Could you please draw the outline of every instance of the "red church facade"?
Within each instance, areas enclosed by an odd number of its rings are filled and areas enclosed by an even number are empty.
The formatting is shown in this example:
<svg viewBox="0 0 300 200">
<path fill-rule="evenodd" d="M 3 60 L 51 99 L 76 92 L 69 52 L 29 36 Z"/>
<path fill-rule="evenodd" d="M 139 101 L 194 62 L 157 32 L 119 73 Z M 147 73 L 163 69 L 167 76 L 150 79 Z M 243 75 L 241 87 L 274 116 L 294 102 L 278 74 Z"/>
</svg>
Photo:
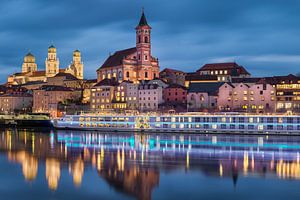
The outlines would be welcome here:
<svg viewBox="0 0 300 200">
<path fill-rule="evenodd" d="M 106 78 L 110 79 L 114 77 L 119 83 L 125 80 L 128 81 L 138 82 L 142 80 L 151 80 L 159 77 L 159 66 L 158 59 L 152 56 L 151 51 L 151 28 L 148 24 L 144 12 L 143 12 L 139 23 L 136 29 L 136 47 L 118 51 L 112 55 L 108 57 L 104 63 L 97 71 L 97 78 L 98 82 Z"/>
</svg>

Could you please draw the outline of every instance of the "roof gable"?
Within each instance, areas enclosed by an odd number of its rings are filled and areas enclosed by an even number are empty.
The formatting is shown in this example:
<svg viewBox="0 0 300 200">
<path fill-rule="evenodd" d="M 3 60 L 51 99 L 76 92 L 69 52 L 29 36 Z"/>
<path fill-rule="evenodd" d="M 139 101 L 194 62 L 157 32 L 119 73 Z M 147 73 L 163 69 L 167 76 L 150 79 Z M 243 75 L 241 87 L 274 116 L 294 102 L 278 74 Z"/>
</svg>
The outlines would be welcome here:
<svg viewBox="0 0 300 200">
<path fill-rule="evenodd" d="M 132 48 L 126 49 L 118 51 L 117 51 L 112 55 L 109 56 L 103 64 L 98 70 L 102 69 L 103 68 L 118 66 L 122 64 L 123 59 L 127 56 L 137 52 L 136 46 Z"/>
<path fill-rule="evenodd" d="M 211 83 L 191 83 L 188 90 L 188 93 L 208 93 L 210 95 L 216 95 L 219 89 L 224 83 L 225 82 L 215 82 Z"/>
</svg>

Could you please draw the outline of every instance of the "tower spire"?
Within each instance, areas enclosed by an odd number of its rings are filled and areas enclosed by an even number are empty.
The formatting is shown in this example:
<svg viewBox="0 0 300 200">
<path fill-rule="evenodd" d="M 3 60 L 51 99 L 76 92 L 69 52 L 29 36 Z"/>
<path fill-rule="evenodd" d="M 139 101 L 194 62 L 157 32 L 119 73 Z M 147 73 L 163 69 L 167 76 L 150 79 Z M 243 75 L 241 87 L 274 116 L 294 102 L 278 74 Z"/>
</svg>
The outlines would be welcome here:
<svg viewBox="0 0 300 200">
<path fill-rule="evenodd" d="M 138 26 L 149 26 L 146 19 L 144 12 L 144 7 L 142 7 L 142 13 Z"/>
</svg>

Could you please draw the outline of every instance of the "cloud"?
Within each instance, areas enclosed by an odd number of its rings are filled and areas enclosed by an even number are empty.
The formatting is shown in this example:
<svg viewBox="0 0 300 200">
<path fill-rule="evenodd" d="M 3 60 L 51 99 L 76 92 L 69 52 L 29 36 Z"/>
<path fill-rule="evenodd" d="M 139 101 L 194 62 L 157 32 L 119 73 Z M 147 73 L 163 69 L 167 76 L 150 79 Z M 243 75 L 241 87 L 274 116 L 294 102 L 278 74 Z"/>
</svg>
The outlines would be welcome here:
<svg viewBox="0 0 300 200">
<path fill-rule="evenodd" d="M 73 49 L 80 49 L 85 63 L 85 73 L 88 78 L 96 78 L 96 70 L 104 61 L 110 52 L 135 46 L 135 27 L 139 19 L 141 8 L 144 7 L 148 21 L 152 27 L 152 41 L 153 55 L 159 58 L 161 68 L 172 67 L 188 71 L 194 71 L 204 64 L 213 61 L 235 61 L 244 66 L 254 75 L 274 75 L 299 72 L 300 42 L 299 38 L 300 32 L 300 1 L 292 0 L 287 3 L 280 0 L 245 0 L 241 1 L 197 0 L 184 1 L 180 0 L 167 1 L 155 0 L 150 1 L 142 0 L 123 1 L 119 0 L 102 1 L 96 0 L 83 1 L 79 0 L 68 0 L 64 1 L 58 0 L 2 0 L 0 10 L 1 14 L 0 23 L 0 69 L 1 75 L 0 82 L 6 81 L 6 76 L 21 69 L 23 57 L 29 49 L 36 57 L 40 69 L 44 69 L 44 61 L 47 54 L 47 47 L 53 42 L 58 49 L 58 54 L 62 68 L 70 63 Z M 272 74 L 269 73 L 272 67 Z"/>
</svg>

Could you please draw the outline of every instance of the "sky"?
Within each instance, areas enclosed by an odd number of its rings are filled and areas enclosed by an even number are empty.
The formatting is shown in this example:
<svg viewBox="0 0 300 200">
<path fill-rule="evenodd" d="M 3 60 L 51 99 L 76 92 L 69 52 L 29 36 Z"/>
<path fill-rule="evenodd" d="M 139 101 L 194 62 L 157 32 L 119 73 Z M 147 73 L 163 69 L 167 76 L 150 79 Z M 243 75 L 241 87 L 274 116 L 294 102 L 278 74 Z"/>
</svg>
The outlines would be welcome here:
<svg viewBox="0 0 300 200">
<path fill-rule="evenodd" d="M 254 76 L 265 76 L 295 74 L 300 72 L 300 1 L 287 0 L 198 0 L 79 0 L 0 0 L 0 83 L 4 83 L 8 75 L 21 71 L 22 59 L 29 51 L 35 55 L 39 70 L 44 70 L 48 47 L 52 44 L 56 46 L 60 63 L 60 68 L 64 68 L 71 63 L 73 50 L 77 49 L 81 51 L 84 64 L 85 78 L 90 79 L 96 78 L 96 71 L 103 63 L 110 53 L 135 46 L 135 27 L 139 20 L 143 6 L 149 24 L 152 28 L 152 55 L 159 58 L 161 70 L 167 67 L 190 72 L 197 71 L 204 63 L 223 62 L 236 62 L 245 67 Z"/>
</svg>

